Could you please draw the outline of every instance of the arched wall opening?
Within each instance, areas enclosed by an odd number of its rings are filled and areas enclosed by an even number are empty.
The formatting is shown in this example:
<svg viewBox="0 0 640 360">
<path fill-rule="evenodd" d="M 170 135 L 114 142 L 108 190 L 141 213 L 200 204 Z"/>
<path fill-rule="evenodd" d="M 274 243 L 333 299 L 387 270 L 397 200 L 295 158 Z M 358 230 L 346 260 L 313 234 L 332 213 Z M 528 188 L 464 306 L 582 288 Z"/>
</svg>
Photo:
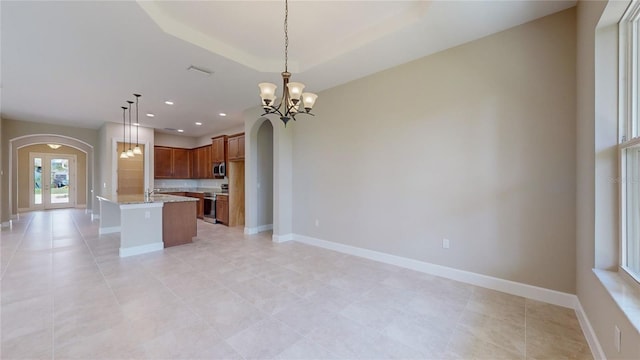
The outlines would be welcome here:
<svg viewBox="0 0 640 360">
<path fill-rule="evenodd" d="M 85 142 L 68 136 L 50 134 L 32 134 L 10 139 L 10 148 L 9 187 L 10 191 L 9 202 L 9 207 L 12 217 L 16 217 L 18 213 L 18 149 L 32 145 L 40 144 L 55 143 L 60 144 L 74 148 L 86 154 L 86 207 L 88 211 L 92 211 L 94 204 L 93 194 L 94 186 L 94 147 Z"/>
<path fill-rule="evenodd" d="M 282 125 L 278 119 L 270 119 L 263 117 L 249 115 L 245 123 L 245 137 L 246 141 L 245 162 L 245 234 L 253 234 L 273 228 L 273 242 L 281 242 L 293 239 L 292 230 L 292 132 L 291 127 L 287 128 Z M 271 149 L 272 211 L 271 222 L 272 226 L 268 224 L 269 214 L 264 210 L 268 205 L 268 193 L 266 179 L 269 175 L 265 169 L 270 157 L 264 152 L 269 152 L 269 130 L 271 130 Z M 270 125 L 265 125 L 266 121 Z"/>
<path fill-rule="evenodd" d="M 273 230 L 273 127 L 269 121 L 263 121 L 258 130 L 257 137 L 257 207 L 258 211 L 257 216 L 258 232 Z"/>
</svg>

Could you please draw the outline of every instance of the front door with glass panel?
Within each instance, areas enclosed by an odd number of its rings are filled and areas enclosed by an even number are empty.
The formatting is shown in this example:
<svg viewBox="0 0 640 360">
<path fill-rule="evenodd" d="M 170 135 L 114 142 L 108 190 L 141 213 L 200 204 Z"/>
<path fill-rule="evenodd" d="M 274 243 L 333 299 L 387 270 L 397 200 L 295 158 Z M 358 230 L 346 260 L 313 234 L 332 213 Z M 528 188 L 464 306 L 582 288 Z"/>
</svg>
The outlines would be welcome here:
<svg viewBox="0 0 640 360">
<path fill-rule="evenodd" d="M 45 154 L 30 153 L 31 174 L 30 185 L 31 190 L 30 199 L 30 207 L 33 209 L 47 209 L 71 207 L 75 207 L 75 177 L 76 155 Z"/>
</svg>

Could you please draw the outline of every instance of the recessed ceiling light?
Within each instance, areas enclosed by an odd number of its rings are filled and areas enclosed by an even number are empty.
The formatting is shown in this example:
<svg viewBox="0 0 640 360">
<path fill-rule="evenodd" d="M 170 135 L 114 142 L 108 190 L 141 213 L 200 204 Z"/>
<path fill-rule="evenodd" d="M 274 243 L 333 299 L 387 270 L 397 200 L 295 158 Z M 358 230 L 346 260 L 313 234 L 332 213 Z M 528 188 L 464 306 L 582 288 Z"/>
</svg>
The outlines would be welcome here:
<svg viewBox="0 0 640 360">
<path fill-rule="evenodd" d="M 140 124 L 138 123 L 133 123 L 132 125 L 136 126 L 140 126 Z"/>
<path fill-rule="evenodd" d="M 176 131 L 181 133 L 185 131 L 182 129 L 176 129 L 178 130 Z"/>
<path fill-rule="evenodd" d="M 164 102 L 166 103 L 164 104 L 170 105 L 174 105 L 174 102 L 168 100 Z"/>
<path fill-rule="evenodd" d="M 156 116 L 152 113 L 147 113 L 146 116 L 149 117 L 154 117 Z"/>
<path fill-rule="evenodd" d="M 225 113 L 219 113 L 219 116 L 224 117 L 228 115 Z"/>
<path fill-rule="evenodd" d="M 195 122 L 195 125 L 200 126 L 203 124 L 200 122 Z"/>
</svg>

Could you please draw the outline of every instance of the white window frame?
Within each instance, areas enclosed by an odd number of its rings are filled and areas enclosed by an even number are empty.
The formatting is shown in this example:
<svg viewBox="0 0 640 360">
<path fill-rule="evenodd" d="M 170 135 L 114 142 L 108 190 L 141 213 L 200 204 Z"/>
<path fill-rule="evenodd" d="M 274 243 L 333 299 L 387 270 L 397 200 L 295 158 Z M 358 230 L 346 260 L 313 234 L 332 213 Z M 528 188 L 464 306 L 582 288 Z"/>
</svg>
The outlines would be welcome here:
<svg viewBox="0 0 640 360">
<path fill-rule="evenodd" d="M 626 266 L 627 260 L 627 202 L 626 185 L 632 184 L 632 179 L 627 179 L 627 171 L 625 151 L 630 148 L 640 147 L 640 120 L 638 116 L 639 82 L 640 82 L 638 70 L 640 51 L 639 41 L 640 37 L 640 0 L 634 0 L 623 16 L 619 23 L 619 141 L 618 150 L 619 166 L 620 240 L 620 255 L 619 264 L 621 271 L 640 284 L 640 273 L 634 273 Z M 639 208 L 640 204 L 636 204 Z"/>
</svg>

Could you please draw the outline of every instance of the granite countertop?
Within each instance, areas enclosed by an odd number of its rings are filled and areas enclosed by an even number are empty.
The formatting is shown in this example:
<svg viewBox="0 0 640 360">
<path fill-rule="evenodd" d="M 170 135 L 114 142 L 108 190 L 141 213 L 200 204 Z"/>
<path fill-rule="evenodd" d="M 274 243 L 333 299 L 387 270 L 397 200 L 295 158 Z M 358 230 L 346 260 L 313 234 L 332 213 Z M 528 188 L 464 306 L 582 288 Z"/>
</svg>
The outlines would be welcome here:
<svg viewBox="0 0 640 360">
<path fill-rule="evenodd" d="M 220 193 L 222 189 L 218 188 L 157 188 L 153 190 L 156 193 L 179 192 L 205 193 Z"/>
<path fill-rule="evenodd" d="M 109 197 L 98 196 L 98 199 L 107 201 L 121 205 L 132 204 L 157 203 L 182 202 L 195 201 L 199 201 L 199 199 L 191 197 L 187 197 L 171 195 L 156 194 L 151 196 L 149 199 L 145 199 L 145 196 L 142 194 L 138 194 L 134 195 L 121 195 L 116 197 L 116 200 Z"/>
</svg>

